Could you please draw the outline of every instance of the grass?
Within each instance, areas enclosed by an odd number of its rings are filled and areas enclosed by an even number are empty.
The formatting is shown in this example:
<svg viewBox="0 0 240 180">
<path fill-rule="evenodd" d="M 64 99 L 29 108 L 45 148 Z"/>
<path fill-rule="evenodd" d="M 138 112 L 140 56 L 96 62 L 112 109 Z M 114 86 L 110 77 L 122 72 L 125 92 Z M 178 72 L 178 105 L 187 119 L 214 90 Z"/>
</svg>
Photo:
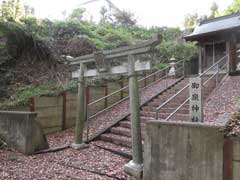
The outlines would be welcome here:
<svg viewBox="0 0 240 180">
<path fill-rule="evenodd" d="M 157 69 L 161 70 L 167 67 L 169 65 L 165 63 L 161 63 L 159 64 L 158 64 L 154 67 Z"/>
<path fill-rule="evenodd" d="M 29 103 L 29 98 L 33 97 L 48 96 L 56 96 L 60 95 L 63 91 L 69 91 L 76 90 L 76 89 L 78 85 L 78 81 L 71 81 L 70 83 L 66 85 L 67 86 L 63 88 L 62 86 L 58 85 L 54 85 L 50 83 L 49 84 L 34 86 L 28 86 L 23 88 L 19 88 L 16 92 L 14 96 L 9 99 L 4 100 L 6 101 L 0 102 L 0 109 L 7 109 L 19 106 L 27 106 Z"/>
</svg>

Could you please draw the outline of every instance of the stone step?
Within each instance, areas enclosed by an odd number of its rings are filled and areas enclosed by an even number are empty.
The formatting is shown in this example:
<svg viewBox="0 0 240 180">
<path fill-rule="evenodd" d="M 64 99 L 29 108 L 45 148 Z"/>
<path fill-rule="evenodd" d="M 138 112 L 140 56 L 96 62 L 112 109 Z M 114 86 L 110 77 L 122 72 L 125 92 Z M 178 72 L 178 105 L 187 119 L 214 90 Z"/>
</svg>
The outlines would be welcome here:
<svg viewBox="0 0 240 180">
<path fill-rule="evenodd" d="M 188 121 L 189 119 L 189 114 L 184 114 L 176 113 L 172 118 L 173 120 L 180 121 Z M 159 119 L 165 119 L 171 114 L 169 113 L 159 113 L 158 116 Z M 146 113 L 147 117 L 146 115 L 147 118 L 151 117 L 154 118 L 156 117 L 156 113 L 152 112 L 154 113 Z M 141 118 L 142 120 L 144 116 L 141 116 Z"/>
<path fill-rule="evenodd" d="M 180 103 L 176 103 L 173 101 L 170 102 L 163 107 L 168 108 L 176 108 L 180 106 L 182 104 Z M 164 103 L 151 102 L 150 103 L 149 102 L 147 106 L 152 107 L 158 107 L 162 104 Z M 187 103 L 182 107 L 184 108 L 188 108 L 189 107 L 189 103 Z"/>
<path fill-rule="evenodd" d="M 178 90 L 176 91 L 171 89 L 167 91 L 162 94 L 163 95 L 169 97 L 170 97 L 174 95 L 180 91 Z M 189 91 L 184 91 L 182 92 L 181 93 L 181 94 L 186 95 L 190 94 L 189 93 Z"/>
<path fill-rule="evenodd" d="M 98 140 L 91 143 L 93 144 L 104 149 L 111 151 L 116 154 L 118 154 L 122 156 L 127 158 L 132 159 L 132 149 L 128 147 L 125 147 L 120 145 L 112 144 L 114 143 Z"/>
<path fill-rule="evenodd" d="M 155 118 L 156 116 L 156 112 L 141 111 L 140 113 L 141 117 L 141 118 L 146 117 L 150 118 L 149 117 Z M 171 112 L 165 113 L 167 112 L 163 113 L 162 112 L 158 113 L 159 117 L 163 117 L 163 118 L 168 116 L 169 115 L 173 112 L 174 112 L 174 108 Z M 183 113 L 177 112 L 176 115 L 181 115 L 179 116 L 184 115 L 189 115 L 189 113 Z"/>
<path fill-rule="evenodd" d="M 124 121 L 120 122 L 120 127 L 129 128 L 131 128 L 131 122 L 129 119 L 128 121 Z M 145 123 L 141 123 L 141 128 L 143 131 L 145 127 Z"/>
<path fill-rule="evenodd" d="M 155 118 L 146 116 L 140 116 L 141 123 L 145 123 L 151 120 L 155 120 Z M 131 116 L 128 116 L 127 119 L 129 121 L 131 121 Z M 154 115 L 154 117 L 155 117 L 155 116 Z"/>
<path fill-rule="evenodd" d="M 115 127 L 111 128 L 110 132 L 111 130 L 111 133 L 118 135 L 127 136 L 127 137 L 131 137 L 131 129 L 130 128 L 126 128 L 119 126 L 120 127 Z"/>
<path fill-rule="evenodd" d="M 123 136 L 125 136 L 130 138 L 131 136 L 131 129 L 130 128 L 126 128 L 118 126 L 119 127 L 114 127 L 110 129 L 112 130 L 110 130 L 112 134 Z M 141 134 L 142 136 L 143 138 L 144 136 L 144 132 L 143 130 Z"/>
<path fill-rule="evenodd" d="M 172 100 L 176 103 L 179 103 L 180 104 L 184 102 L 188 97 L 187 96 L 185 97 L 182 96 L 174 98 L 174 100 Z M 159 98 L 155 99 L 151 102 L 156 102 L 160 104 L 165 102 L 169 99 L 163 98 Z"/>
<path fill-rule="evenodd" d="M 154 107 L 144 106 L 141 111 L 150 112 L 156 112 L 156 107 Z M 173 112 L 176 108 L 163 108 L 158 112 L 163 113 L 169 113 Z M 189 114 L 189 109 L 187 108 L 181 108 L 178 112 L 178 113 L 185 114 Z"/>
<path fill-rule="evenodd" d="M 110 133 L 106 134 L 102 134 L 100 137 L 101 140 L 104 141 L 109 142 L 114 144 L 119 145 L 130 148 L 132 147 L 131 140 L 131 138 L 124 136 L 117 135 Z"/>
</svg>

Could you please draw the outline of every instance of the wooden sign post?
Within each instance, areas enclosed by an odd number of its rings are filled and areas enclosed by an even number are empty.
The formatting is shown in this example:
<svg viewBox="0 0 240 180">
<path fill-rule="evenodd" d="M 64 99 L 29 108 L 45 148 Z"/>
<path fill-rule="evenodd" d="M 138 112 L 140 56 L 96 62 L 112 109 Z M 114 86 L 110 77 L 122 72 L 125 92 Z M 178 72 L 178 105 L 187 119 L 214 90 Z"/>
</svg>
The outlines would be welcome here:
<svg viewBox="0 0 240 180">
<path fill-rule="evenodd" d="M 190 121 L 193 122 L 203 122 L 203 112 L 202 89 L 202 79 L 199 77 L 193 77 L 195 78 L 190 78 L 190 112 Z"/>
</svg>

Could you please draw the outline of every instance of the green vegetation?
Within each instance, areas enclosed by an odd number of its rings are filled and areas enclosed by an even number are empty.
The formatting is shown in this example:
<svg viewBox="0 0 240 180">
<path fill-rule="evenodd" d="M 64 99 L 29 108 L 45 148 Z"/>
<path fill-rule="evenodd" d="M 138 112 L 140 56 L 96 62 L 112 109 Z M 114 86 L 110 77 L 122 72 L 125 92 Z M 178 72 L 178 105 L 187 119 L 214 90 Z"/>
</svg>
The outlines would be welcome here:
<svg viewBox="0 0 240 180">
<path fill-rule="evenodd" d="M 161 63 L 156 65 L 155 64 L 155 68 L 160 70 L 165 69 L 168 65 L 169 64 Z"/>
<path fill-rule="evenodd" d="M 39 19 L 34 16 L 34 9 L 28 6 L 23 6 L 22 0 L 4 0 L 0 7 L 0 75 L 1 77 L 0 82 L 2 85 L 0 88 L 0 99 L 6 98 L 10 99 L 2 104 L 17 104 L 21 101 L 24 105 L 28 102 L 28 98 L 32 96 L 39 96 L 45 94 L 56 94 L 65 89 L 72 89 L 77 87 L 77 82 L 72 82 L 60 83 L 55 79 L 49 82 L 58 82 L 54 84 L 47 82 L 32 84 L 34 83 L 19 83 L 23 86 L 17 86 L 14 94 L 6 94 L 12 81 L 17 78 L 13 73 L 9 73 L 6 69 L 14 71 L 19 64 L 32 64 L 42 62 L 47 63 L 49 67 L 56 66 L 56 59 L 60 59 L 59 56 L 64 55 L 78 56 L 91 53 L 95 50 L 100 49 L 112 49 L 137 43 L 151 38 L 154 34 L 159 33 L 163 35 L 163 42 L 155 49 L 156 57 L 155 67 L 159 70 L 167 66 L 169 60 L 173 57 L 178 60 L 190 60 L 197 56 L 197 49 L 194 43 L 188 43 L 183 40 L 183 36 L 190 32 L 197 24 L 202 19 L 215 17 L 219 15 L 217 3 L 213 3 L 210 9 L 210 15 L 201 16 L 197 14 L 187 15 L 184 23 L 186 30 L 182 30 L 179 28 L 157 27 L 147 28 L 136 25 L 136 20 L 134 16 L 131 12 L 124 11 L 121 13 L 116 13 L 112 15 L 106 7 L 103 7 L 100 12 L 101 18 L 100 22 L 96 24 L 91 21 L 84 20 L 85 9 L 74 9 L 72 13 L 64 20 L 59 20 Z M 239 0 L 234 0 L 233 4 L 228 7 L 226 13 L 239 12 Z"/>
<path fill-rule="evenodd" d="M 232 4 L 224 11 L 224 14 L 230 14 L 240 12 L 240 0 L 233 0 Z"/>
</svg>

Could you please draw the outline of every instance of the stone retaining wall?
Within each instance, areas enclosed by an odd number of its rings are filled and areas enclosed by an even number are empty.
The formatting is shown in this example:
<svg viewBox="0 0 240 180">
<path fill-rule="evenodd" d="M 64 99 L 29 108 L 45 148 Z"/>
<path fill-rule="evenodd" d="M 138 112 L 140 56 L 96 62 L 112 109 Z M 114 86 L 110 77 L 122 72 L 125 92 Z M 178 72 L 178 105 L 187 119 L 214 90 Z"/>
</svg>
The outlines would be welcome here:
<svg viewBox="0 0 240 180">
<path fill-rule="evenodd" d="M 203 124 L 190 123 L 186 122 L 182 123 L 176 122 L 171 122 L 149 121 L 146 126 L 146 132 L 144 148 L 145 155 L 144 156 L 144 180 L 212 180 L 236 180 L 240 179 L 240 139 L 226 139 L 219 129 L 224 127 L 224 125 L 218 126 L 214 126 Z"/>
<path fill-rule="evenodd" d="M 37 123 L 36 118 L 36 113 L 23 112 L 19 112 L 13 111 L 15 112 L 7 111 L 0 111 L 0 138 L 4 140 L 8 145 L 27 155 L 30 155 L 40 150 L 46 149 L 49 147 L 45 136 L 39 123 Z"/>
</svg>

